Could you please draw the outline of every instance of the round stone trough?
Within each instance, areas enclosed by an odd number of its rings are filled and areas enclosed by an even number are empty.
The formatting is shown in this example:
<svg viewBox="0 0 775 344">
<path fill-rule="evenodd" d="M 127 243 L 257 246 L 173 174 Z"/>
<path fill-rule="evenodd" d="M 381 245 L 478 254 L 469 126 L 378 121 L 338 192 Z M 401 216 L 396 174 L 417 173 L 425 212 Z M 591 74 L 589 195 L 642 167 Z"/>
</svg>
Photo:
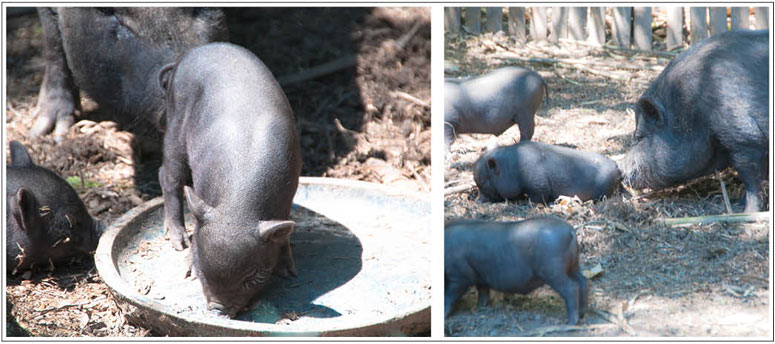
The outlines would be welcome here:
<svg viewBox="0 0 775 344">
<path fill-rule="evenodd" d="M 430 195 L 400 192 L 386 186 L 356 181 L 325 178 L 301 177 L 290 218 L 296 222 L 290 241 L 299 277 L 287 279 L 276 277 L 265 287 L 248 308 L 234 319 L 220 318 L 206 310 L 200 282 L 194 278 L 186 278 L 188 249 L 180 252 L 174 250 L 163 234 L 163 202 L 161 197 L 149 201 L 129 211 L 113 223 L 101 238 L 94 259 L 100 275 L 129 319 L 165 336 L 394 336 L 428 333 L 430 328 L 431 272 Z M 193 230 L 193 217 L 186 211 L 185 219 L 187 231 Z"/>
</svg>

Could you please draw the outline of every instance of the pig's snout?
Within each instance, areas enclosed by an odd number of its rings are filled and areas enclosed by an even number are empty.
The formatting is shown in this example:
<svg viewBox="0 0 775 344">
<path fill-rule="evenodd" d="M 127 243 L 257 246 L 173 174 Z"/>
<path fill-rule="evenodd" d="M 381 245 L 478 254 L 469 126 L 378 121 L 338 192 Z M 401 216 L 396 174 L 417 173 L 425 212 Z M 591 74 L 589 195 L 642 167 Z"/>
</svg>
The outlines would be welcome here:
<svg viewBox="0 0 775 344">
<path fill-rule="evenodd" d="M 101 237 L 106 231 L 108 226 L 105 222 L 95 219 L 93 221 L 93 227 L 89 233 L 87 234 L 86 238 L 80 246 L 79 249 L 85 252 L 93 253 L 97 248 L 99 241 Z"/>
<path fill-rule="evenodd" d="M 101 237 L 106 231 L 108 226 L 107 225 L 104 221 L 99 220 L 95 220 L 94 231 L 95 239 L 99 240 Z"/>
<path fill-rule="evenodd" d="M 227 319 L 231 319 L 235 317 L 238 311 L 238 307 L 233 307 L 235 306 L 230 307 L 223 305 L 217 302 L 211 302 L 213 301 L 207 303 L 207 309 L 212 312 L 217 316 L 221 318 Z"/>
</svg>

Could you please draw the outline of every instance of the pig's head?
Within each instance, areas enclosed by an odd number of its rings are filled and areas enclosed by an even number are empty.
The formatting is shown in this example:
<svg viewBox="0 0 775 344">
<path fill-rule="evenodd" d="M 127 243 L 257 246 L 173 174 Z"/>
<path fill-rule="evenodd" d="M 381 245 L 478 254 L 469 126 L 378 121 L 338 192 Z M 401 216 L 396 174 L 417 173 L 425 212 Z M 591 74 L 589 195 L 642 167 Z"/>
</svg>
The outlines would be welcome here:
<svg viewBox="0 0 775 344">
<path fill-rule="evenodd" d="M 8 200 L 11 214 L 14 222 L 12 225 L 25 233 L 37 253 L 44 253 L 45 257 L 36 260 L 45 261 L 49 259 L 56 261 L 62 258 L 82 254 L 92 254 L 96 248 L 100 237 L 105 228 L 104 224 L 91 218 L 79 199 L 78 203 L 43 205 L 29 188 L 21 187 Z"/>
<path fill-rule="evenodd" d="M 294 225 L 294 221 L 240 221 L 246 216 L 240 216 L 206 204 L 190 187 L 185 187 L 184 191 L 188 206 L 196 220 L 196 225 L 193 243 L 194 267 L 202 285 L 208 309 L 222 315 L 233 317 L 249 303 L 269 281 L 279 261 L 282 248 L 287 244 Z"/>
<path fill-rule="evenodd" d="M 638 100 L 635 108 L 636 128 L 633 136 L 634 144 L 618 164 L 625 184 L 636 189 L 645 188 L 658 189 L 675 185 L 711 173 L 716 169 L 722 169 L 728 165 L 726 154 L 712 135 L 709 125 L 701 114 L 694 113 L 696 107 L 680 95 L 680 91 L 671 95 L 663 94 L 659 97 L 655 97 L 651 89 Z M 674 100 L 668 103 L 662 100 L 669 96 Z"/>
<path fill-rule="evenodd" d="M 500 149 L 496 148 L 492 150 L 487 150 L 474 164 L 474 180 L 480 192 L 486 199 L 496 202 L 520 196 L 522 192 L 522 182 L 516 178 L 512 178 L 507 172 L 502 169 L 503 161 L 502 154 L 498 154 Z M 510 158 L 517 159 L 516 155 Z"/>
</svg>

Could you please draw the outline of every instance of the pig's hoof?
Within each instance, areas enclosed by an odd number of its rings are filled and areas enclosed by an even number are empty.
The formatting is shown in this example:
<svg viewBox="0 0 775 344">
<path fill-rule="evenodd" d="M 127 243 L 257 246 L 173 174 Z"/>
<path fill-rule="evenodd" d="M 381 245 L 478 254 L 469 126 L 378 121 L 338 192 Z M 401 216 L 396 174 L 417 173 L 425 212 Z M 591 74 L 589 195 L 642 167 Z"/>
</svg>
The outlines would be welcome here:
<svg viewBox="0 0 775 344">
<path fill-rule="evenodd" d="M 187 265 L 185 276 L 184 278 L 193 280 L 197 278 L 195 271 L 193 268 L 193 250 L 190 250 L 188 255 L 186 257 L 186 267 Z"/>
<path fill-rule="evenodd" d="M 29 137 L 32 138 L 38 137 L 50 133 L 54 127 L 54 119 L 44 115 L 39 115 L 29 133 Z"/>
<path fill-rule="evenodd" d="M 165 239 L 171 241 L 173 248 L 177 251 L 181 251 L 190 246 L 190 236 L 186 232 L 184 227 L 173 224 L 171 221 L 169 222 L 165 219 L 164 229 L 165 227 Z"/>
<path fill-rule="evenodd" d="M 74 122 L 74 117 L 71 115 L 58 120 L 55 127 L 53 132 L 54 138 L 56 142 L 62 142 L 65 138 L 70 128 Z"/>
<path fill-rule="evenodd" d="M 176 236 L 172 235 L 170 239 L 174 249 L 177 251 L 182 251 L 188 247 L 190 246 L 190 241 L 187 236 Z"/>
<path fill-rule="evenodd" d="M 184 277 L 184 279 L 194 280 L 197 279 L 196 273 L 194 271 L 191 267 L 188 267 Z"/>
<path fill-rule="evenodd" d="M 569 318 L 567 325 L 574 326 L 578 324 L 579 322 L 579 317 L 577 316 Z"/>
</svg>

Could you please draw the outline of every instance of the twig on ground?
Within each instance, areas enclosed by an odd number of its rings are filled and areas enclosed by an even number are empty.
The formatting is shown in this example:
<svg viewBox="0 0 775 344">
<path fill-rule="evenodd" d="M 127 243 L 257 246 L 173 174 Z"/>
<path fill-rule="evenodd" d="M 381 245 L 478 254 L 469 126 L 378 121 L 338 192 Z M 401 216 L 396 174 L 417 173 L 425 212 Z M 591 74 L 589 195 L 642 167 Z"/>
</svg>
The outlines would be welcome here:
<svg viewBox="0 0 775 344">
<path fill-rule="evenodd" d="M 728 194 L 727 192 L 725 183 L 718 170 L 715 173 L 716 177 L 719 181 L 721 185 L 722 194 L 725 206 L 726 206 L 727 214 L 732 214 L 734 213 L 731 207 L 731 203 L 730 203 Z"/>
<path fill-rule="evenodd" d="M 669 227 L 675 227 L 691 225 L 705 225 L 716 222 L 723 223 L 758 222 L 756 221 L 767 220 L 772 216 L 769 212 L 759 212 L 755 213 L 737 214 L 717 215 L 713 215 L 693 217 L 673 218 L 657 218 L 655 222 L 663 224 Z"/>
<path fill-rule="evenodd" d="M 351 55 L 347 56 L 344 56 L 323 64 L 307 69 L 291 75 L 283 76 L 277 79 L 281 86 L 288 86 L 299 82 L 311 80 L 323 76 L 345 69 L 355 66 L 357 63 L 357 55 Z"/>
<path fill-rule="evenodd" d="M 605 327 L 610 327 L 616 324 L 590 324 L 592 325 L 578 326 L 579 325 L 573 326 L 567 325 L 551 326 L 537 329 L 532 331 L 520 333 L 519 335 L 526 337 L 531 337 L 535 336 L 540 337 L 550 333 L 559 332 L 583 331 L 587 331 Z"/>
<path fill-rule="evenodd" d="M 687 188 L 706 181 L 711 178 L 716 177 L 712 175 L 710 176 L 706 176 L 695 179 L 688 183 L 674 187 L 667 188 L 650 191 L 639 195 L 634 196 L 629 200 L 636 200 L 644 198 L 648 198 L 657 194 L 664 193 L 680 192 Z M 721 174 L 724 175 L 728 174 L 730 170 L 728 170 L 724 173 Z"/>
<path fill-rule="evenodd" d="M 592 100 L 579 103 L 580 106 L 584 106 L 596 104 L 602 103 L 602 100 L 598 99 L 596 100 Z"/>
<path fill-rule="evenodd" d="M 466 191 L 476 186 L 475 183 L 471 182 L 469 183 L 452 187 L 446 187 L 444 191 L 445 195 L 459 192 Z"/>
<path fill-rule="evenodd" d="M 81 307 L 86 306 L 91 304 L 95 304 L 105 299 L 106 298 L 105 296 L 101 296 L 96 298 L 92 300 L 89 300 L 85 302 L 73 304 L 66 304 L 58 307 L 54 307 L 41 310 L 38 314 L 44 314 L 53 311 L 58 311 L 64 309 L 75 307 Z"/>
<path fill-rule="evenodd" d="M 566 77 L 560 73 L 555 69 L 554 71 L 556 75 L 565 80 L 577 86 L 582 86 L 581 83 L 574 81 Z"/>
<path fill-rule="evenodd" d="M 468 181 L 468 179 L 457 179 L 455 180 L 446 181 L 445 183 L 445 186 L 448 186 L 461 183 L 462 182 Z"/>
<path fill-rule="evenodd" d="M 407 93 L 400 91 L 392 91 L 390 92 L 391 96 L 397 97 L 414 103 L 421 106 L 425 107 L 430 108 L 430 103 L 417 98 Z"/>
<path fill-rule="evenodd" d="M 404 48 L 404 47 L 419 29 L 420 27 L 423 23 L 422 21 L 417 21 L 409 31 L 396 41 L 395 45 L 398 51 L 399 50 L 400 50 Z"/>
<path fill-rule="evenodd" d="M 349 68 L 354 67 L 357 63 L 357 55 L 353 54 L 335 59 L 326 63 L 289 75 L 279 77 L 278 80 L 281 86 L 286 86 L 301 82 L 310 80 Z M 410 30 L 395 42 L 396 50 L 401 50 L 408 42 L 421 26 L 422 22 L 417 22 Z"/>
</svg>

